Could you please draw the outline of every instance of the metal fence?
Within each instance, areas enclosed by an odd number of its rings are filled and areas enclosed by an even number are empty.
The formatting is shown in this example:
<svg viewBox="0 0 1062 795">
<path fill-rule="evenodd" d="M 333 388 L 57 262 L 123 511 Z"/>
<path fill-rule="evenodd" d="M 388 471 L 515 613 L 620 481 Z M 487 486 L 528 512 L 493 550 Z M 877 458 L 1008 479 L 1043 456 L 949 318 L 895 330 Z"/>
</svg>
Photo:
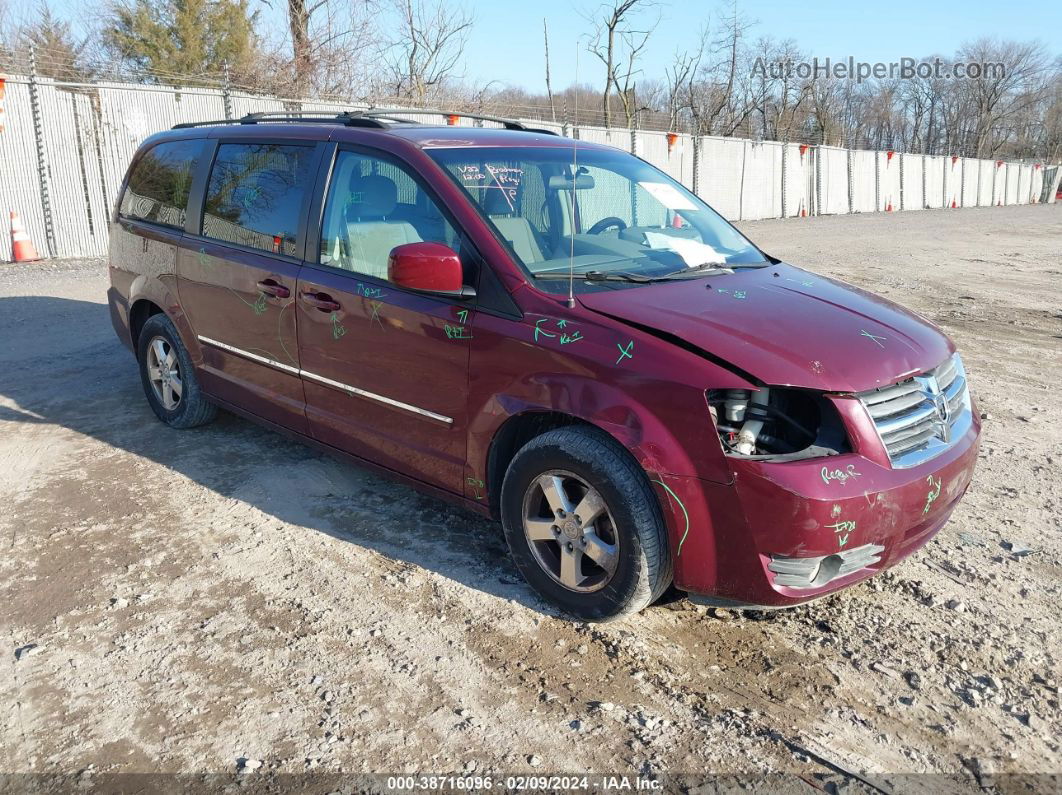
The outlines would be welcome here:
<svg viewBox="0 0 1062 795">
<path fill-rule="evenodd" d="M 1054 202 L 1062 168 L 1035 163 L 855 150 L 803 144 L 567 125 L 534 120 L 532 124 L 583 140 L 608 144 L 635 153 L 683 183 L 732 221 L 823 214 L 951 208 Z M 106 254 L 108 239 L 108 215 L 116 200 L 127 164 L 144 137 L 182 122 L 239 117 L 251 112 L 291 110 L 291 101 L 209 88 L 184 88 L 125 83 L 61 83 L 43 78 L 8 76 L 4 108 L 5 128 L 0 134 L 0 212 L 18 211 L 41 256 L 64 257 Z M 300 109 L 330 113 L 366 107 L 357 103 L 299 102 Z M 10 260 L 10 236 L 0 234 L 0 261 Z M 408 112 L 409 117 L 438 121 L 438 117 Z M 460 125 L 480 124 L 462 117 Z"/>
</svg>

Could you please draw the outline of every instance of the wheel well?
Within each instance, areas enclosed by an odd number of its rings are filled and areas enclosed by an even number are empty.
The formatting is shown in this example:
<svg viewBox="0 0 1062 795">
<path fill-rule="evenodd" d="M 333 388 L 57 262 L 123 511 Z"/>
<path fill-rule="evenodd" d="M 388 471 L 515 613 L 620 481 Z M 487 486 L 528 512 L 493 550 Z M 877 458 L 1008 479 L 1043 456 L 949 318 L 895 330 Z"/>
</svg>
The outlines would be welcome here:
<svg viewBox="0 0 1062 795">
<path fill-rule="evenodd" d="M 489 486 L 489 499 L 491 512 L 495 517 L 499 515 L 501 484 L 508 466 L 520 448 L 532 439 L 548 431 L 567 426 L 588 424 L 576 417 L 558 412 L 534 411 L 516 415 L 508 419 L 496 433 L 492 441 L 488 457 L 487 475 Z"/>
<path fill-rule="evenodd" d="M 130 335 L 134 352 L 138 352 L 138 342 L 141 331 L 148 318 L 156 314 L 162 313 L 162 309 L 151 301 L 146 299 L 142 299 L 135 302 L 131 308 L 129 314 Z"/>
</svg>

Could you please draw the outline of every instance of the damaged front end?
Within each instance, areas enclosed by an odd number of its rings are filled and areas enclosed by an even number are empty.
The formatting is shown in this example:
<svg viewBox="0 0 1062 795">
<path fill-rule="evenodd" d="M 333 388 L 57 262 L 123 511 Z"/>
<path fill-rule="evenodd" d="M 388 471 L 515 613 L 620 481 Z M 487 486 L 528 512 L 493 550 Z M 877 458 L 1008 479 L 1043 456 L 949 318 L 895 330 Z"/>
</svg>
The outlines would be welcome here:
<svg viewBox="0 0 1062 795">
<path fill-rule="evenodd" d="M 697 587 L 693 582 L 699 572 L 687 578 L 691 598 L 709 604 L 776 607 L 801 603 L 846 587 L 900 561 L 930 540 L 943 525 L 971 482 L 977 454 L 979 423 L 967 390 L 961 361 L 955 354 L 935 368 L 865 393 L 837 393 L 766 385 L 756 389 L 710 389 L 705 394 L 721 447 L 732 471 L 735 506 L 727 509 L 727 517 L 740 516 L 742 521 L 713 522 L 716 555 L 726 552 L 727 570 L 717 570 L 711 587 Z M 722 503 L 731 497 L 717 488 L 713 498 Z"/>
<path fill-rule="evenodd" d="M 844 425 L 833 403 L 822 394 L 807 390 L 766 386 L 756 390 L 738 389 L 708 390 L 706 394 L 709 410 L 718 432 L 721 446 L 726 455 L 743 459 L 786 461 L 839 455 L 851 451 Z"/>
</svg>

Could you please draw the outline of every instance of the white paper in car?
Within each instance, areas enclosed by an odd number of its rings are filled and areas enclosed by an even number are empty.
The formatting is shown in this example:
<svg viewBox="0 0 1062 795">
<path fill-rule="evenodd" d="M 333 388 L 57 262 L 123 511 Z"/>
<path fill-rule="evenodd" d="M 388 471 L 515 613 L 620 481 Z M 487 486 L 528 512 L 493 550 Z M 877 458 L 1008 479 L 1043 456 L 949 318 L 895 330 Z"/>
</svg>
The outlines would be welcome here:
<svg viewBox="0 0 1062 795">
<path fill-rule="evenodd" d="M 709 245 L 689 238 L 682 238 L 662 233 L 646 231 L 644 235 L 648 246 L 653 249 L 661 249 L 673 251 L 679 255 L 688 267 L 695 267 L 705 264 L 717 264 L 722 265 L 726 263 L 726 257 Z"/>
<path fill-rule="evenodd" d="M 696 210 L 695 205 L 676 188 L 672 185 L 664 183 L 641 182 L 637 183 L 664 206 L 671 210 Z"/>
</svg>

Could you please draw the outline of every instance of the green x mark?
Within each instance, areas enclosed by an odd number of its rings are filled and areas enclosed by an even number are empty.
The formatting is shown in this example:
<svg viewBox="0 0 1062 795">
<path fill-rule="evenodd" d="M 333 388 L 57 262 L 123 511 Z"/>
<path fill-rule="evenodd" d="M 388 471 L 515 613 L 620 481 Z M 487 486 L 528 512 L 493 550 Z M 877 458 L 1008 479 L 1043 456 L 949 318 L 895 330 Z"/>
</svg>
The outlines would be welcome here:
<svg viewBox="0 0 1062 795">
<path fill-rule="evenodd" d="M 617 343 L 617 347 L 620 351 L 620 355 L 616 362 L 617 365 L 625 358 L 633 358 L 633 352 L 634 341 L 629 341 L 627 345 L 623 346 Z"/>
<path fill-rule="evenodd" d="M 378 323 L 382 329 L 384 327 L 382 321 L 379 315 L 379 311 L 383 303 L 379 301 L 372 301 L 370 304 L 372 311 L 370 319 L 370 325 L 374 321 Z"/>
</svg>

